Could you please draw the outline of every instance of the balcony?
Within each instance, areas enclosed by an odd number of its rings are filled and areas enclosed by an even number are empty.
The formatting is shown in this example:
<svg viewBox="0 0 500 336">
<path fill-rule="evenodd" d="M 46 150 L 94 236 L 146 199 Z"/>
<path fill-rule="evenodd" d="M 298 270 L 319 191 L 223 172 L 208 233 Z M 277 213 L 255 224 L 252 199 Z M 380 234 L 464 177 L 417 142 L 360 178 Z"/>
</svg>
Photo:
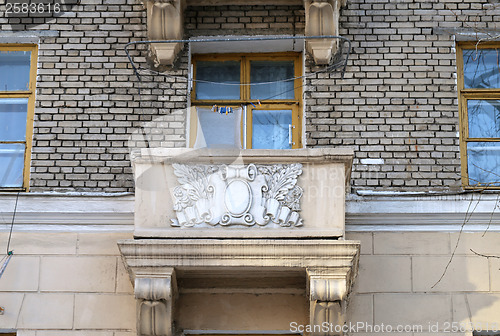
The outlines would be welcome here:
<svg viewBox="0 0 500 336">
<path fill-rule="evenodd" d="M 160 149 L 136 150 L 131 156 L 136 181 L 135 214 L 135 239 L 119 241 L 119 247 L 134 285 L 138 308 L 138 335 L 173 335 L 182 330 L 267 330 L 286 331 L 292 321 L 315 325 L 329 324 L 343 326 L 348 296 L 357 273 L 360 242 L 344 240 L 345 226 L 345 192 L 349 180 L 353 154 L 351 150 L 343 149 L 256 150 Z M 213 314 L 215 302 L 223 302 L 222 308 L 244 318 L 227 319 L 223 314 L 217 318 L 202 318 Z M 294 301 L 280 319 L 268 319 L 273 313 L 273 305 Z M 310 335 L 342 335 L 333 329 L 327 332 L 314 332 Z M 256 301 L 245 303 L 249 294 Z"/>
<path fill-rule="evenodd" d="M 344 149 L 323 149 L 281 150 L 241 150 L 144 149 L 132 155 L 136 186 L 135 237 L 152 238 L 239 238 L 260 238 L 279 237 L 284 238 L 327 237 L 337 238 L 344 236 L 345 188 L 349 180 L 352 161 L 352 151 Z"/>
</svg>

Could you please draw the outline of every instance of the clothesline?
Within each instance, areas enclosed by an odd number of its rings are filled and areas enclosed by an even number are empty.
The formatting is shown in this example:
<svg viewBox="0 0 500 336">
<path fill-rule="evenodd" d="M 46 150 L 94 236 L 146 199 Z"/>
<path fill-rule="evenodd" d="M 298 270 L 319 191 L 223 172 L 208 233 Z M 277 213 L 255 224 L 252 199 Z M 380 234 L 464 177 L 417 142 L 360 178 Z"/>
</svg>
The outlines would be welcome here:
<svg viewBox="0 0 500 336">
<path fill-rule="evenodd" d="M 233 108 L 229 106 L 222 106 L 220 107 L 215 104 L 212 107 L 211 111 L 214 112 L 222 114 L 226 114 L 233 113 Z M 260 106 L 262 106 L 260 100 L 257 100 L 257 104 Z M 249 103 L 255 108 L 258 107 L 252 102 Z"/>
</svg>

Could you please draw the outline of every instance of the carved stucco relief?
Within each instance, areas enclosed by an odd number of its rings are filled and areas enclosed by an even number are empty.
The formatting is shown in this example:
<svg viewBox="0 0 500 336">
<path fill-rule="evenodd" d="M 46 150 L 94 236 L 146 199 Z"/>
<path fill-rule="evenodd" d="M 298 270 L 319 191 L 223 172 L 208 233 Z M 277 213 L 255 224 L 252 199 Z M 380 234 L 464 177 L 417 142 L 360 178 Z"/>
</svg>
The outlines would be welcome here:
<svg viewBox="0 0 500 336">
<path fill-rule="evenodd" d="M 176 218 L 172 219 L 172 226 L 177 227 L 202 226 L 231 226 L 235 225 L 252 226 L 268 226 L 273 224 L 283 227 L 295 227 L 303 225 L 299 214 L 300 210 L 300 199 L 303 193 L 302 188 L 297 185 L 297 179 L 302 173 L 302 167 L 300 163 L 290 164 L 258 165 L 253 164 L 245 165 L 194 165 L 176 164 L 172 165 L 179 184 L 174 190 Z"/>
<path fill-rule="evenodd" d="M 176 285 L 176 278 L 174 268 L 168 268 L 169 272 L 166 272 L 160 276 L 156 275 L 142 275 L 135 278 L 135 296 L 137 300 L 137 331 L 139 336 L 173 336 L 174 303 L 177 294 Z"/>
</svg>

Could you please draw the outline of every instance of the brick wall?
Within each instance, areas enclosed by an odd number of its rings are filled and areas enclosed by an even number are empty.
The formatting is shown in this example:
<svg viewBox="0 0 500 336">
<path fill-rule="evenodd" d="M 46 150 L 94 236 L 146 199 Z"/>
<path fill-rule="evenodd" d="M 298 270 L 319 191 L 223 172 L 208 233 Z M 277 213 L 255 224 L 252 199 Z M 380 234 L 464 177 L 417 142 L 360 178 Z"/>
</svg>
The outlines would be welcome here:
<svg viewBox="0 0 500 336">
<path fill-rule="evenodd" d="M 353 54 L 344 80 L 339 80 L 337 75 L 322 74 L 309 81 L 310 90 L 306 93 L 307 111 L 307 142 L 309 146 L 349 146 L 356 152 L 352 177 L 354 189 L 385 189 L 406 190 L 457 189 L 460 185 L 460 163 L 458 131 L 458 114 L 456 84 L 456 70 L 453 34 L 458 31 L 480 32 L 484 29 L 499 28 L 500 11 L 487 1 L 384 1 L 350 0 L 341 17 L 341 34 L 353 41 Z M 383 158 L 385 163 L 380 165 L 364 165 L 359 162 L 364 158 Z"/>
<path fill-rule="evenodd" d="M 291 34 L 303 34 L 305 25 L 304 6 L 206 6 L 204 7 L 188 7 L 185 16 L 185 25 L 188 36 L 197 36 L 206 35 L 210 36 L 223 35 L 254 35 Z"/>
<path fill-rule="evenodd" d="M 46 23 L 32 28 L 36 30 L 44 29 L 56 32 L 57 37 L 42 37 L 39 44 L 38 75 L 31 177 L 31 191 L 58 190 L 126 191 L 133 187 L 127 144 L 129 133 L 151 114 L 150 104 L 145 104 L 132 94 L 137 90 L 123 50 L 124 44 L 130 41 L 144 38 L 143 14 L 140 5 L 134 1 L 119 0 L 113 1 L 101 1 L 83 0 L 81 5 L 73 7 L 73 11 L 55 19 L 45 19 Z M 143 110 L 142 115 L 136 112 L 140 106 Z M 10 29 L 6 23 L 1 30 Z M 16 30 L 24 29 L 17 25 Z M 157 99 L 148 97 L 149 101 Z"/>
<path fill-rule="evenodd" d="M 308 78 L 305 84 L 306 141 L 308 146 L 346 146 L 356 149 L 352 178 L 353 188 L 370 189 L 422 190 L 458 188 L 460 184 L 460 164 L 458 146 L 458 117 L 453 33 L 457 30 L 498 29 L 500 12 L 487 1 L 428 1 L 350 0 L 341 17 L 341 34 L 353 40 L 353 49 L 345 79 L 340 79 L 338 73 L 320 73 Z M 129 147 L 144 146 L 184 147 L 186 137 L 185 131 L 187 98 L 187 51 L 183 53 L 174 69 L 160 75 L 141 69 L 142 81 L 136 79 L 123 50 L 126 42 L 145 39 L 145 13 L 141 5 L 133 0 L 82 0 L 81 4 L 57 19 L 46 19 L 44 24 L 35 25 L 27 19 L 16 21 L 0 18 L 2 30 L 51 30 L 55 36 L 42 37 L 40 43 L 37 98 L 31 174 L 31 191 L 60 190 L 121 192 L 134 190 L 128 154 Z M 218 6 L 214 7 L 188 7 L 185 14 L 186 36 L 233 34 L 303 34 L 305 12 L 301 6 Z M 133 46 L 130 53 L 141 67 L 151 69 L 144 46 Z M 364 165 L 359 162 L 364 158 L 383 158 L 384 165 Z M 306 72 L 320 70 L 307 63 Z"/>
</svg>

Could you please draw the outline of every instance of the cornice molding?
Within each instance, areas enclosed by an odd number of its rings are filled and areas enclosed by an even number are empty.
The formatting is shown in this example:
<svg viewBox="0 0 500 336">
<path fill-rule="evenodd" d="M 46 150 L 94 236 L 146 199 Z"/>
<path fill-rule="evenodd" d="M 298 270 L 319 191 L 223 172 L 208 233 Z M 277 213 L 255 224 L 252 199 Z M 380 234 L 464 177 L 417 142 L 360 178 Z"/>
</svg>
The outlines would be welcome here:
<svg viewBox="0 0 500 336">
<path fill-rule="evenodd" d="M 16 214 L 13 213 L 16 201 L 16 194 L 6 194 L 0 194 L 0 230 L 4 229 L 8 230 L 14 217 L 14 231 L 44 231 L 48 230 L 61 231 L 70 231 L 75 230 L 82 231 L 122 230 L 133 231 L 134 203 L 134 195 L 109 195 L 81 194 L 77 195 L 71 194 L 50 194 L 28 193 L 19 194 Z"/>
<path fill-rule="evenodd" d="M 351 231 L 456 231 L 465 229 L 467 231 L 484 231 L 488 225 L 490 231 L 499 231 L 500 227 L 494 223 L 500 223 L 500 214 L 497 210 L 497 194 L 484 194 L 480 196 L 473 194 L 444 195 L 436 196 L 400 196 L 396 194 L 391 197 L 383 196 L 358 197 L 353 195 L 348 196 L 346 202 L 346 230 Z"/>
<path fill-rule="evenodd" d="M 36 231 L 53 230 L 60 231 L 83 230 L 133 230 L 134 210 L 134 195 L 107 196 L 90 194 L 73 195 L 69 194 L 48 194 L 27 193 L 19 195 L 18 207 L 15 218 L 15 231 Z M 461 230 L 472 195 L 402 197 L 356 197 L 348 196 L 346 203 L 346 231 L 456 231 Z M 472 200 L 474 206 L 478 204 L 464 228 L 468 231 L 484 231 L 489 224 L 489 231 L 500 231 L 500 215 L 495 209 L 497 195 L 483 195 L 479 201 L 476 194 Z M 16 197 L 16 194 L 0 194 L 0 231 L 10 229 Z M 135 232 L 140 236 L 154 236 L 158 233 L 146 229 Z M 216 238 L 208 232 L 201 233 L 200 238 Z M 267 233 L 263 231 L 253 238 L 266 237 Z"/>
<path fill-rule="evenodd" d="M 360 244 L 358 241 L 331 240 L 263 239 L 140 239 L 136 240 L 124 240 L 118 241 L 118 246 L 128 265 L 134 274 L 145 268 L 153 268 L 161 265 L 175 268 L 204 267 L 281 267 L 300 269 L 310 267 L 350 267 L 357 262 Z"/>
</svg>

